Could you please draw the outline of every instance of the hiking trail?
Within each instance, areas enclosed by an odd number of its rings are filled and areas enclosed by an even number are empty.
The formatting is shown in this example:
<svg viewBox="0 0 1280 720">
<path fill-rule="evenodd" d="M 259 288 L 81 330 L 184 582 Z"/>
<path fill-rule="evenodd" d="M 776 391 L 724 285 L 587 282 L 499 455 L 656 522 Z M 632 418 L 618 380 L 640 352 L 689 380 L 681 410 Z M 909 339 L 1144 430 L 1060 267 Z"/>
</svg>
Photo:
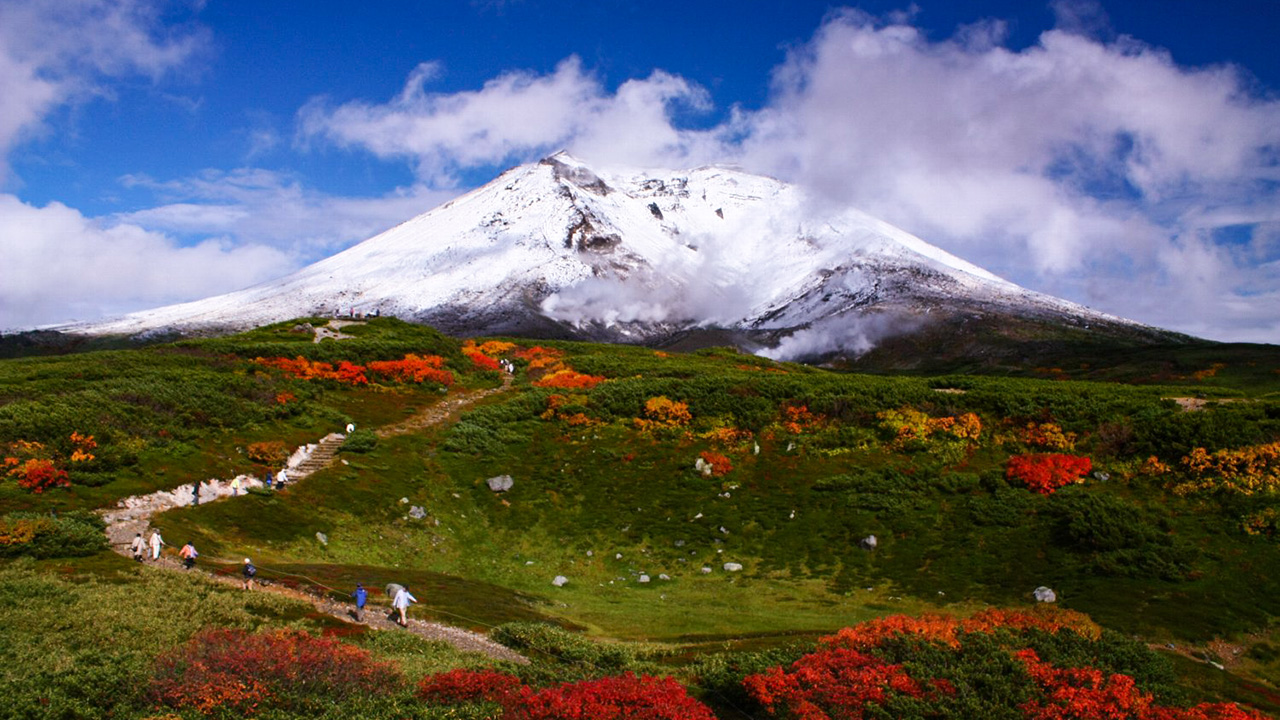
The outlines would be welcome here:
<svg viewBox="0 0 1280 720">
<path fill-rule="evenodd" d="M 106 535 L 113 550 L 127 557 L 132 556 L 129 546 L 137 532 L 149 538 L 151 516 L 167 510 L 195 504 L 195 483 L 187 483 L 176 488 L 121 499 L 116 508 L 99 511 L 107 525 Z M 444 641 L 465 652 L 478 652 L 494 658 L 523 664 L 528 662 L 527 658 L 481 634 L 453 626 L 410 618 L 406 629 L 387 619 L 387 608 L 379 605 L 369 605 L 361 623 L 375 629 L 407 631 L 430 640 Z M 450 396 L 397 423 L 377 429 L 376 434 L 383 438 L 408 433 L 441 423 L 460 411 L 485 398 L 509 390 L 513 377 L 504 373 L 501 387 L 461 393 Z M 330 433 L 316 442 L 297 448 L 286 463 L 287 487 L 332 464 L 346 436 L 340 433 Z M 348 622 L 355 622 L 353 605 L 272 582 L 268 584 L 258 583 L 254 591 L 270 592 L 310 603 L 320 611 Z M 211 479 L 198 483 L 200 503 L 238 497 L 232 485 L 238 479 L 240 495 L 251 489 L 265 486 L 260 478 L 241 475 L 231 479 Z M 180 562 L 162 554 L 158 561 L 147 560 L 145 564 L 175 571 L 184 571 Z M 242 582 L 239 576 L 206 571 L 205 575 L 218 582 L 240 586 Z M 375 595 L 378 589 L 370 588 L 370 594 Z"/>
</svg>

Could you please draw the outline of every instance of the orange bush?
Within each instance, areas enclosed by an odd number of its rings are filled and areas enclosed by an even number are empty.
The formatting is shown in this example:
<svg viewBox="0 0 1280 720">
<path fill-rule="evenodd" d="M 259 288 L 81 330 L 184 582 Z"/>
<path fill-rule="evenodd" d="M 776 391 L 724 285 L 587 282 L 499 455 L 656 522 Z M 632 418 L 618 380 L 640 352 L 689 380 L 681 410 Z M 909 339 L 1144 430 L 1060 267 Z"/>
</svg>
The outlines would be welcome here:
<svg viewBox="0 0 1280 720">
<path fill-rule="evenodd" d="M 671 400 L 663 395 L 647 400 L 644 407 L 645 418 L 636 418 L 634 422 L 637 428 L 644 431 L 671 429 L 688 425 L 693 420 L 686 403 Z"/>
<path fill-rule="evenodd" d="M 387 361 L 376 361 L 368 363 L 368 371 L 379 376 L 384 376 L 389 380 L 405 383 L 420 383 L 428 381 L 437 383 L 447 387 L 453 385 L 454 377 L 450 371 L 443 369 L 445 362 L 443 357 L 433 355 L 425 356 L 406 354 L 401 360 Z"/>
<path fill-rule="evenodd" d="M 499 357 L 510 352 L 517 347 L 514 343 L 502 341 L 488 341 L 477 345 L 473 340 L 468 340 L 463 344 L 462 351 L 466 353 L 474 352 L 491 357 Z"/>
<path fill-rule="evenodd" d="M 274 464 L 287 458 L 288 454 L 284 441 L 267 441 L 249 444 L 246 448 L 246 454 L 248 458 L 256 462 L 266 464 Z"/>
<path fill-rule="evenodd" d="M 465 350 L 464 348 L 463 353 L 472 363 L 477 368 L 482 370 L 499 371 L 501 367 L 498 361 L 491 357 L 475 350 Z"/>
<path fill-rule="evenodd" d="M 579 373 L 569 368 L 565 368 L 549 373 L 533 383 L 534 386 L 541 387 L 569 389 L 590 389 L 607 379 L 602 376 L 596 376 Z"/>
</svg>

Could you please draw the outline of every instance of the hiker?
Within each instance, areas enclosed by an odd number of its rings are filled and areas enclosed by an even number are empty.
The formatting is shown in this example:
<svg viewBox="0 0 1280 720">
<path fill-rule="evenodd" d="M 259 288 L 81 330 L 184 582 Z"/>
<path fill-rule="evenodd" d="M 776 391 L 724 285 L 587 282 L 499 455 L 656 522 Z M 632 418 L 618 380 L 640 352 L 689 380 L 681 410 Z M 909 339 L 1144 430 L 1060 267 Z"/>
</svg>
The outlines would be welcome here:
<svg viewBox="0 0 1280 720">
<path fill-rule="evenodd" d="M 188 541 L 181 549 L 179 554 L 183 561 L 184 569 L 189 570 L 194 567 L 198 554 L 192 542 Z"/>
<path fill-rule="evenodd" d="M 265 486 L 267 490 L 273 490 L 273 475 L 268 469 L 265 475 Z"/>
<path fill-rule="evenodd" d="M 393 600 L 393 608 L 398 611 L 399 617 L 398 623 L 403 627 L 407 627 L 407 609 L 410 603 L 414 603 L 418 602 L 414 596 L 410 594 L 407 586 L 403 586 L 397 592 Z"/>
<path fill-rule="evenodd" d="M 367 600 L 368 595 L 367 591 L 362 584 L 358 582 L 353 596 L 355 601 L 356 608 L 354 613 L 355 619 L 359 622 L 363 622 L 363 613 Z"/>
<path fill-rule="evenodd" d="M 354 431 L 356 427 L 354 423 L 348 423 L 346 426 L 346 433 L 349 435 Z"/>
<path fill-rule="evenodd" d="M 277 477 L 277 484 L 279 488 L 283 489 L 288 479 L 286 469 L 282 468 Z"/>
<path fill-rule="evenodd" d="M 230 487 L 234 496 L 238 496 L 241 487 L 241 483 L 240 476 L 238 475 L 230 482 Z"/>
<path fill-rule="evenodd" d="M 246 590 L 252 590 L 253 580 L 257 572 L 256 568 L 252 563 L 250 559 L 246 557 L 243 561 L 242 573 L 243 579 L 243 588 Z"/>
<path fill-rule="evenodd" d="M 142 535 L 139 531 L 129 546 L 135 561 L 139 562 L 143 561 L 147 545 Z"/>
<path fill-rule="evenodd" d="M 200 502 L 200 483 L 196 481 L 193 485 L 193 505 L 198 506 Z"/>
<path fill-rule="evenodd" d="M 164 541 L 158 529 L 153 529 L 149 542 L 151 551 L 152 560 L 158 560 L 162 546 L 167 545 Z"/>
</svg>

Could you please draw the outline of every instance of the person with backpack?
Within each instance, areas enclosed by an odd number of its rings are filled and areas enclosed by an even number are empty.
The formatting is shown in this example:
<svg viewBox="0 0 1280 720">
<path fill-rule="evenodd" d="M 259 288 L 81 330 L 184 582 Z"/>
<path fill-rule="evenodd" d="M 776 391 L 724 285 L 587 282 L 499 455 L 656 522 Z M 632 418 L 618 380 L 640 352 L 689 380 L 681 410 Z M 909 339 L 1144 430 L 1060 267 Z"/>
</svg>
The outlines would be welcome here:
<svg viewBox="0 0 1280 720">
<path fill-rule="evenodd" d="M 252 563 L 250 558 L 245 557 L 243 563 L 242 569 L 243 583 L 244 590 L 252 590 L 253 581 L 257 572 L 256 568 Z"/>
<path fill-rule="evenodd" d="M 189 570 L 194 567 L 198 553 L 194 547 L 193 543 L 189 541 L 181 549 L 179 553 L 183 563 L 184 569 Z"/>
<path fill-rule="evenodd" d="M 130 549 L 134 560 L 138 562 L 143 562 L 146 551 L 147 544 L 140 531 L 130 544 Z"/>
<path fill-rule="evenodd" d="M 393 602 L 393 607 L 399 614 L 398 622 L 402 627 L 407 627 L 407 609 L 410 603 L 416 603 L 418 602 L 414 596 L 410 594 L 407 586 L 402 586 L 396 593 Z"/>
<path fill-rule="evenodd" d="M 363 613 L 367 600 L 368 595 L 367 591 L 362 584 L 358 582 L 353 597 L 354 597 L 356 609 L 355 608 L 354 616 L 357 622 L 363 622 Z"/>
</svg>

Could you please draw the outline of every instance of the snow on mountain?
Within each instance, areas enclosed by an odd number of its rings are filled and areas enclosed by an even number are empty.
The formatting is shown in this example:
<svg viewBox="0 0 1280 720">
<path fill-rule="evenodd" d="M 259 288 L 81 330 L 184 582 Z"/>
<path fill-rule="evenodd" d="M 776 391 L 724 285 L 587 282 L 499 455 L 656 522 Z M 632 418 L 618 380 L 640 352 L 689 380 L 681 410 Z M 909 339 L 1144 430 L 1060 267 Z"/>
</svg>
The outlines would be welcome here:
<svg viewBox="0 0 1280 720">
<path fill-rule="evenodd" d="M 458 334 L 542 334 L 651 342 L 696 328 L 725 328 L 775 347 L 765 353 L 787 357 L 831 350 L 862 352 L 878 337 L 937 315 L 979 309 L 1056 318 L 1079 325 L 1128 323 L 1068 302 L 1025 290 L 888 224 L 854 209 L 819 206 L 796 186 L 717 165 L 678 172 L 591 168 L 564 152 L 535 163 L 514 168 L 483 187 L 284 278 L 217 297 L 135 313 L 113 320 L 62 328 L 72 333 L 142 335 L 160 332 L 193 333 L 247 328 L 302 316 L 375 312 L 428 323 Z"/>
</svg>

